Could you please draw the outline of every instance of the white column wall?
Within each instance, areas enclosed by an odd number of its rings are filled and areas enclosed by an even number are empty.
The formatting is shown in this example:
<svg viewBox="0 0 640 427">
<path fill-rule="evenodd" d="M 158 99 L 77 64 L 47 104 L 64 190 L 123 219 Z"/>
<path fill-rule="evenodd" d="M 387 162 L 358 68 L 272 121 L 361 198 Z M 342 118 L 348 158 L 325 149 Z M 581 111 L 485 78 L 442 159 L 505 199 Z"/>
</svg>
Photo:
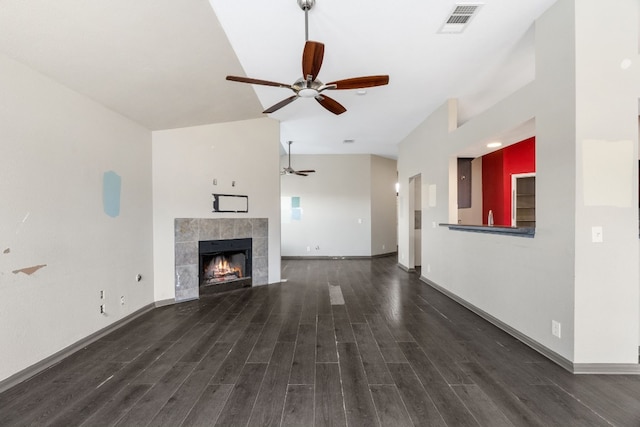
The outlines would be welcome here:
<svg viewBox="0 0 640 427">
<path fill-rule="evenodd" d="M 156 302 L 175 298 L 174 218 L 269 218 L 269 283 L 280 282 L 280 264 L 279 147 L 279 123 L 269 118 L 258 119 L 153 132 L 153 207 L 155 296 Z M 213 213 L 212 193 L 246 195 L 249 199 L 249 213 Z M 218 185 L 212 185 L 215 178 Z"/>
<path fill-rule="evenodd" d="M 575 245 L 576 251 L 575 306 L 576 338 L 575 361 L 579 363 L 596 363 L 603 360 L 613 363 L 638 363 L 638 329 L 639 321 L 637 303 L 639 296 L 638 255 L 638 145 L 637 122 L 640 73 L 640 58 L 638 54 L 638 1 L 624 0 L 615 2 L 615 11 L 606 3 L 575 0 L 576 22 L 576 161 L 577 169 Z M 591 243 L 592 226 L 603 227 L 603 243 Z M 626 60 L 633 62 L 629 68 L 623 68 L 622 63 Z"/>
</svg>

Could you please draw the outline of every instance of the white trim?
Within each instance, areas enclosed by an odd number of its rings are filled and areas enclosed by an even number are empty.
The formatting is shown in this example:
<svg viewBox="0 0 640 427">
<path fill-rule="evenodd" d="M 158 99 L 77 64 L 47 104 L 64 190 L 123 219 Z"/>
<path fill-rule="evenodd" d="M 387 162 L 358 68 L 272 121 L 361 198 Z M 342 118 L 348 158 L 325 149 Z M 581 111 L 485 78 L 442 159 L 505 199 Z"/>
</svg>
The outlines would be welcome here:
<svg viewBox="0 0 640 427">
<path fill-rule="evenodd" d="M 515 209 L 516 191 L 516 180 L 519 178 L 535 177 L 537 173 L 533 172 L 531 173 L 527 173 L 511 174 L 511 226 L 516 228 L 516 213 Z"/>
<path fill-rule="evenodd" d="M 32 365 L 1 381 L 0 382 L 0 393 L 1 393 L 18 384 L 27 380 L 61 361 L 65 358 L 80 350 L 144 314 L 158 307 L 166 305 L 174 304 L 176 300 L 164 300 L 149 304 L 104 328 L 78 341 L 50 356 Z"/>
<path fill-rule="evenodd" d="M 429 286 L 443 294 L 514 337 L 568 371 L 574 374 L 640 375 L 640 364 L 616 364 L 612 363 L 592 364 L 574 363 L 557 353 L 520 332 L 481 309 L 477 307 L 421 275 L 420 280 Z"/>
</svg>

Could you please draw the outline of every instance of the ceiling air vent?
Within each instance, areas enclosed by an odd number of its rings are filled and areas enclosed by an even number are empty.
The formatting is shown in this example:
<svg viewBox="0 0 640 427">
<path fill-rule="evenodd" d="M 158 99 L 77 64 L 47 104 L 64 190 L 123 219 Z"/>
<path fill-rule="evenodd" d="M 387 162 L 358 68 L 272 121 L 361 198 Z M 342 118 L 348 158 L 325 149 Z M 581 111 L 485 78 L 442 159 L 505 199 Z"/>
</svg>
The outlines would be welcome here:
<svg viewBox="0 0 640 427">
<path fill-rule="evenodd" d="M 451 34 L 454 33 L 462 33 L 482 5 L 483 4 L 456 4 L 445 22 L 440 29 L 439 33 Z"/>
</svg>

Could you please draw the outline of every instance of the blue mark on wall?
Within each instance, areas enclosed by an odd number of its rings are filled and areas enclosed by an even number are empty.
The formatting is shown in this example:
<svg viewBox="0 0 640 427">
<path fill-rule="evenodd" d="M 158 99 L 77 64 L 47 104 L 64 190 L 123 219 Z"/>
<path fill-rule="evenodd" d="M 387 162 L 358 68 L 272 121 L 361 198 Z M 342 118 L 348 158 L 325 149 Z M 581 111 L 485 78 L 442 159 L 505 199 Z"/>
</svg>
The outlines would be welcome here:
<svg viewBox="0 0 640 427">
<path fill-rule="evenodd" d="M 106 171 L 103 176 L 103 207 L 105 214 L 111 217 L 115 217 L 119 216 L 120 212 L 121 177 L 116 173 L 112 171 Z"/>
</svg>

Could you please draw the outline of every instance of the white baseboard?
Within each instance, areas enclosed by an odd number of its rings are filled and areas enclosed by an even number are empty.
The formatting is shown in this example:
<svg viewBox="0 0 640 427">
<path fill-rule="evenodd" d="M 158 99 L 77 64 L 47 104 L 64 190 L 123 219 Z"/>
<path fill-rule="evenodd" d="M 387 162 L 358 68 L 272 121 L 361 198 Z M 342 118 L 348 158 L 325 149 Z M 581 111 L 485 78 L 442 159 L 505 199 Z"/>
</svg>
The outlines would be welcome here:
<svg viewBox="0 0 640 427">
<path fill-rule="evenodd" d="M 477 307 L 433 282 L 425 277 L 421 275 L 420 280 L 443 294 L 514 337 L 568 371 L 574 374 L 598 374 L 621 375 L 640 375 L 640 364 L 600 364 L 574 363 L 545 346 L 525 335 L 481 309 Z"/>
<path fill-rule="evenodd" d="M 149 304 L 104 328 L 88 336 L 44 359 L 1 381 L 0 382 L 0 393 L 30 378 L 48 368 L 58 363 L 65 358 L 78 351 L 137 318 L 155 308 L 175 303 L 174 299 L 169 299 Z"/>
</svg>

